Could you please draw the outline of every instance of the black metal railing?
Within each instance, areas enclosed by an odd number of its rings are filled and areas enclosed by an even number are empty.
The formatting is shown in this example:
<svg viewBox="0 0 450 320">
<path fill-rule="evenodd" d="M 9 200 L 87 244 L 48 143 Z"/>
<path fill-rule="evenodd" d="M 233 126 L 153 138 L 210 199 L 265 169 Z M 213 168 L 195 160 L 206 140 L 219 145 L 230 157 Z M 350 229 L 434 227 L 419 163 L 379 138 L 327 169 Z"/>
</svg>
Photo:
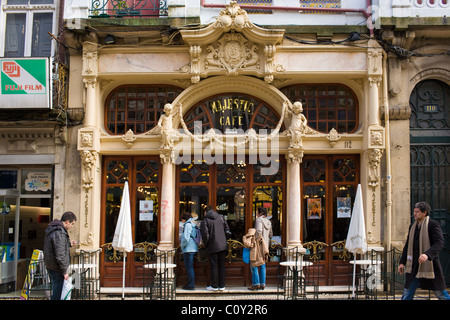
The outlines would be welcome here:
<svg viewBox="0 0 450 320">
<path fill-rule="evenodd" d="M 89 18 L 116 18 L 129 17 L 133 18 L 148 17 L 156 17 L 167 16 L 168 14 L 167 0 L 92 0 L 89 9 Z"/>
</svg>

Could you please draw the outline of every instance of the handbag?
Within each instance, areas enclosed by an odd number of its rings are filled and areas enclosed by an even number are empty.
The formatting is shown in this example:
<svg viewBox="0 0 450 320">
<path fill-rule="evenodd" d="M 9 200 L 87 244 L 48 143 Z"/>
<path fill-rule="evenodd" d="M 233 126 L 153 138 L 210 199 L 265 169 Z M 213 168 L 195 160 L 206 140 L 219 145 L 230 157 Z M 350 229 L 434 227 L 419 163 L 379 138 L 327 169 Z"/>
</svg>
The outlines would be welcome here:
<svg viewBox="0 0 450 320">
<path fill-rule="evenodd" d="M 245 247 L 243 249 L 243 259 L 244 263 L 249 264 L 250 260 L 250 249 Z"/>
</svg>

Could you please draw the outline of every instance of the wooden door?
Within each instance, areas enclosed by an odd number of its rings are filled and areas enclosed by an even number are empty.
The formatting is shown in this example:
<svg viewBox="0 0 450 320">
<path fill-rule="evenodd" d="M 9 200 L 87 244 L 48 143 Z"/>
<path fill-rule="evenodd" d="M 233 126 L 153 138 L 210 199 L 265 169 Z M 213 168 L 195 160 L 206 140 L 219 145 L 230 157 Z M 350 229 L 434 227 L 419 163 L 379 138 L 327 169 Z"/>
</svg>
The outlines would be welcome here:
<svg viewBox="0 0 450 320">
<path fill-rule="evenodd" d="M 142 267 L 147 258 L 150 251 L 157 246 L 159 235 L 158 221 L 159 211 L 160 169 L 160 162 L 158 157 L 103 157 L 103 170 L 101 232 L 102 249 L 101 270 L 101 285 L 107 287 L 122 287 L 123 257 L 122 253 L 115 251 L 111 245 L 120 208 L 122 194 L 125 181 L 129 181 L 130 202 L 134 250 L 127 254 L 125 275 L 126 286 L 142 286 Z"/>
<path fill-rule="evenodd" d="M 348 262 L 349 256 L 344 253 L 343 244 L 346 238 L 351 216 L 351 210 L 359 181 L 359 155 L 306 155 L 303 160 L 301 173 L 302 199 L 303 244 L 309 251 L 310 258 L 319 266 L 320 285 L 341 285 L 348 284 L 350 280 L 351 268 Z"/>
</svg>

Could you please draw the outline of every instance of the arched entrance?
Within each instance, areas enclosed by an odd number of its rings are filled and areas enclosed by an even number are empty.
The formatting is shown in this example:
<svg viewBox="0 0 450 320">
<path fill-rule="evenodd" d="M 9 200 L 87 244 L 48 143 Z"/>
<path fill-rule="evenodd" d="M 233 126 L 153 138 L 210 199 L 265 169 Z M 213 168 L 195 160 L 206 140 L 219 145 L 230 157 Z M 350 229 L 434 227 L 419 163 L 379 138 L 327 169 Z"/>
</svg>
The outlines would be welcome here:
<svg viewBox="0 0 450 320">
<path fill-rule="evenodd" d="M 196 150 L 190 159 L 177 166 L 176 187 L 176 213 L 189 212 L 196 218 L 199 223 L 203 220 L 206 206 L 210 205 L 226 218 L 231 234 L 226 262 L 227 275 L 226 280 L 227 285 L 250 285 L 250 269 L 242 260 L 242 238 L 254 224 L 258 207 L 266 207 L 273 226 L 272 251 L 284 243 L 285 198 L 285 161 L 278 148 L 274 154 L 267 154 L 267 149 L 252 153 L 244 148 L 230 148 L 229 144 L 218 153 L 211 154 L 209 150 L 202 149 Z M 234 137 L 251 129 L 257 132 L 269 132 L 276 129 L 280 116 L 264 101 L 245 93 L 229 92 L 211 96 L 198 102 L 183 115 L 185 126 L 192 133 L 207 133 L 211 129 L 217 130 L 217 134 L 224 134 Z M 209 269 L 206 249 L 200 249 L 195 265 L 197 286 L 208 285 L 209 279 L 208 273 Z M 267 284 L 276 284 L 278 267 L 276 256 L 272 256 L 267 265 Z M 185 276 L 183 268 L 179 268 L 177 275 L 182 285 Z M 179 234 L 183 230 L 180 223 Z"/>
<path fill-rule="evenodd" d="M 411 167 L 411 206 L 420 201 L 426 201 L 432 206 L 431 218 L 438 220 L 441 224 L 444 237 L 444 248 L 441 252 L 440 257 L 446 281 L 450 285 L 450 197 L 449 199 L 450 189 L 448 181 L 450 181 L 450 145 L 449 141 L 450 133 L 450 87 L 443 82 L 436 80 L 426 80 L 417 84 L 410 97 L 411 116 L 410 121 L 410 145 Z"/>
</svg>

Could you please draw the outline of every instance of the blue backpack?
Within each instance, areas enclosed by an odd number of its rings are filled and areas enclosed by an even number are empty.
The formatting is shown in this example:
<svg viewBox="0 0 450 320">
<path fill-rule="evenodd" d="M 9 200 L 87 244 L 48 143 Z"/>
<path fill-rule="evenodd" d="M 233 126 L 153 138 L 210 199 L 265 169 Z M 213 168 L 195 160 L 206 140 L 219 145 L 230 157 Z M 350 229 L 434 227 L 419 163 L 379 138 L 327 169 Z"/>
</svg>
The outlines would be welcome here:
<svg viewBox="0 0 450 320">
<path fill-rule="evenodd" d="M 198 247 L 199 246 L 203 245 L 203 242 L 201 233 L 200 229 L 196 226 L 194 227 L 195 231 L 195 237 L 191 235 L 192 236 L 194 240 Z"/>
</svg>

